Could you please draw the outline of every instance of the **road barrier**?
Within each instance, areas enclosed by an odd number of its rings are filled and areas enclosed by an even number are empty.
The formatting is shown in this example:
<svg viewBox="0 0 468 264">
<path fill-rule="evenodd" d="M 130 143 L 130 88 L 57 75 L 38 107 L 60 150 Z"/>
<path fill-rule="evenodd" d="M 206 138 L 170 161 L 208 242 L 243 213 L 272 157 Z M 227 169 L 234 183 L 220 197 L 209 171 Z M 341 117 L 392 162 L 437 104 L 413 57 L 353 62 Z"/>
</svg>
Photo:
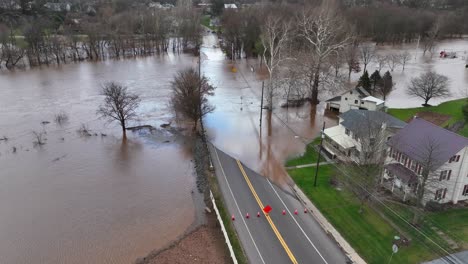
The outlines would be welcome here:
<svg viewBox="0 0 468 264">
<path fill-rule="evenodd" d="M 210 192 L 210 196 L 213 206 L 214 209 L 216 213 L 218 221 L 220 224 L 222 232 L 225 238 L 226 243 L 228 247 L 232 260 L 234 264 L 238 264 L 238 262 L 234 252 L 233 248 L 226 230 L 225 226 L 218 209 L 213 195 L 211 191 Z M 234 221 L 234 217 L 233 215 L 233 219 Z"/>
</svg>

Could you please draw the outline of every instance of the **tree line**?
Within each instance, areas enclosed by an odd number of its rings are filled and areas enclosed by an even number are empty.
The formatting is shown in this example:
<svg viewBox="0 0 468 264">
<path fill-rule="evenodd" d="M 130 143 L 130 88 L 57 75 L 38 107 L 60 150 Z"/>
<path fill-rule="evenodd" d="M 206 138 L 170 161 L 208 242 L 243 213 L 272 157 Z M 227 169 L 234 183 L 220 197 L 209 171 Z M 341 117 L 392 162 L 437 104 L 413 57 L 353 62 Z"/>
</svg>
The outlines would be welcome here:
<svg viewBox="0 0 468 264">
<path fill-rule="evenodd" d="M 33 16 L 19 28 L 12 24 L 0 23 L 0 67 L 4 66 L 9 69 L 17 67 L 34 66 L 65 63 L 86 60 L 97 60 L 164 53 L 170 50 L 175 52 L 190 51 L 197 51 L 201 43 L 202 29 L 200 25 L 201 13 L 189 6 L 180 6 L 167 10 L 162 9 L 138 10 L 131 9 L 118 12 L 111 6 L 103 6 L 97 10 L 97 15 L 88 15 L 75 19 L 67 18 L 61 23 L 57 24 L 55 20 L 48 16 Z"/>
</svg>

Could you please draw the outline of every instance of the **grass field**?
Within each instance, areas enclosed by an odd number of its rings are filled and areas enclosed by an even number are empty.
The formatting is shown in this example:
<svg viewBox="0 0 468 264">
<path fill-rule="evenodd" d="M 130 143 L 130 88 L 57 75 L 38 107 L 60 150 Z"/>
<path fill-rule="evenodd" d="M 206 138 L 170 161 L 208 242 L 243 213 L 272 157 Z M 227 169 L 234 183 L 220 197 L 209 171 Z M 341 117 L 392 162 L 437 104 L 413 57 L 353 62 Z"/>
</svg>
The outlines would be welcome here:
<svg viewBox="0 0 468 264">
<path fill-rule="evenodd" d="M 411 108 L 403 109 L 396 109 L 392 108 L 388 109 L 388 113 L 393 116 L 401 120 L 406 121 L 420 112 L 433 112 L 448 115 L 450 115 L 452 118 L 446 122 L 443 126 L 451 125 L 458 121 L 460 121 L 464 119 L 462 111 L 462 107 L 467 101 L 466 97 L 465 99 L 461 99 L 445 102 L 440 104 L 436 106 Z M 468 138 L 468 124 L 465 124 L 464 128 L 458 133 Z"/>
<path fill-rule="evenodd" d="M 285 166 L 287 167 L 291 167 L 299 165 L 317 163 L 318 153 L 314 147 L 319 144 L 320 140 L 320 138 L 315 138 L 314 141 L 308 144 L 305 151 L 302 155 L 287 160 Z M 321 161 L 326 161 L 323 159 L 321 159 Z"/>
<path fill-rule="evenodd" d="M 210 23 L 211 19 L 209 15 L 206 15 L 202 17 L 201 23 L 202 25 L 207 27 L 212 30 L 216 30 L 215 28 L 210 25 Z"/>
<path fill-rule="evenodd" d="M 359 213 L 360 204 L 353 194 L 343 190 L 336 190 L 330 183 L 330 178 L 334 171 L 332 165 L 323 165 L 319 169 L 318 187 L 313 188 L 313 172 L 314 168 L 306 168 L 290 170 L 289 173 L 296 183 L 306 194 L 319 209 L 322 213 L 331 223 L 344 237 L 359 254 L 370 264 L 387 263 L 391 254 L 391 248 L 394 236 L 400 234 L 393 228 L 371 208 L 364 206 L 364 213 Z M 424 245 L 415 240 L 407 247 L 402 247 L 398 253 L 393 256 L 392 263 L 418 263 L 422 261 L 432 259 L 438 257 L 434 253 L 426 249 Z"/>
</svg>

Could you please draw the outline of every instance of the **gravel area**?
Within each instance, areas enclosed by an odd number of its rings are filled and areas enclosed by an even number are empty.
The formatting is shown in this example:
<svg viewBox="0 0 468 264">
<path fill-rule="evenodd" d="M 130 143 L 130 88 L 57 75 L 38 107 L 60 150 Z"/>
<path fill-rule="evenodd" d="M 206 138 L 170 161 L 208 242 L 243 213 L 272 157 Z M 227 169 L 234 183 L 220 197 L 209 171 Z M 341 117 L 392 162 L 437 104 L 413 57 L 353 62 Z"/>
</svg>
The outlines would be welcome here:
<svg viewBox="0 0 468 264">
<path fill-rule="evenodd" d="M 199 227 L 164 251 L 160 252 L 156 255 L 146 259 L 143 263 L 147 264 L 179 264 L 194 263 L 213 264 L 232 263 L 225 242 L 224 237 L 215 216 L 214 212 L 208 215 L 208 223 Z"/>
</svg>

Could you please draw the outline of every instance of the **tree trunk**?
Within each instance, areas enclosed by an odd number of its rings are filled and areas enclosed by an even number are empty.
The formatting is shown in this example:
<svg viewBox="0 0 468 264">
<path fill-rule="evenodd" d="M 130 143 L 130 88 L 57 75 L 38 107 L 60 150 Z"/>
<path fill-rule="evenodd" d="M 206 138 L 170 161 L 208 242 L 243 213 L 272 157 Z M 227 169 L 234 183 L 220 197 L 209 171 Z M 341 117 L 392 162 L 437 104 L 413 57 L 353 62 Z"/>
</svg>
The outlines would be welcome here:
<svg viewBox="0 0 468 264">
<path fill-rule="evenodd" d="M 127 138 L 126 133 L 126 126 L 125 122 L 121 122 L 122 129 L 123 135 L 123 139 L 126 139 Z"/>
<path fill-rule="evenodd" d="M 319 79 L 319 75 L 320 73 L 318 67 L 314 75 L 314 79 L 311 96 L 311 103 L 316 105 L 319 104 L 318 97 L 318 93 Z"/>
</svg>

